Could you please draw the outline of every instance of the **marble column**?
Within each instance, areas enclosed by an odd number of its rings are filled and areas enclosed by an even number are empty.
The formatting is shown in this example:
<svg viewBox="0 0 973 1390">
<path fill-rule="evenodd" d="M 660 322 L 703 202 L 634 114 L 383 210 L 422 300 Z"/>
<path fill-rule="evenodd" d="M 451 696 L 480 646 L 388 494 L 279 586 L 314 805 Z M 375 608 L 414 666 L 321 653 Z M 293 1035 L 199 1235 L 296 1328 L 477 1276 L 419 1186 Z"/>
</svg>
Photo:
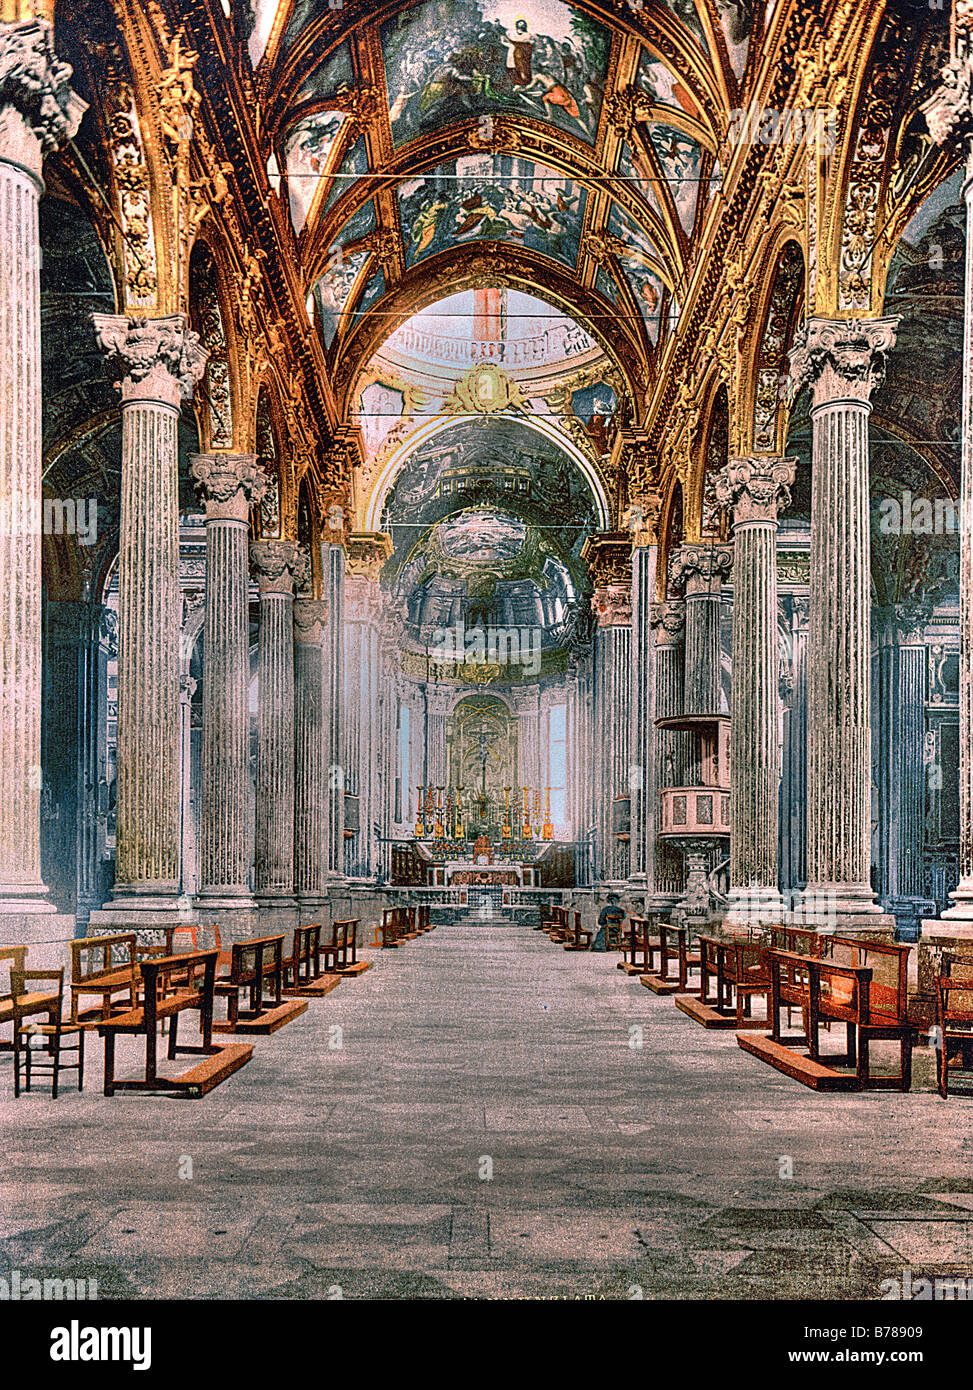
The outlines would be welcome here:
<svg viewBox="0 0 973 1390">
<path fill-rule="evenodd" d="M 683 545 L 674 557 L 670 572 L 670 585 L 674 592 L 685 596 L 684 714 L 721 714 L 723 704 L 721 634 L 722 588 L 732 569 L 733 553 L 728 546 L 715 542 L 701 541 Z"/>
<path fill-rule="evenodd" d="M 659 497 L 654 494 L 638 498 L 634 512 L 632 567 L 632 697 L 633 719 L 630 780 L 631 810 L 631 856 L 630 877 L 633 887 L 653 896 L 655 889 L 656 847 L 655 843 L 658 793 L 658 775 L 656 763 L 656 644 L 653 626 L 653 610 L 657 581 Z"/>
<path fill-rule="evenodd" d="M 962 398 L 960 516 L 960 663 L 959 752 L 960 774 L 959 881 L 951 896 L 953 905 L 942 914 L 960 936 L 973 935 L 973 538 L 969 521 L 973 515 L 973 35 L 970 16 L 957 6 L 954 13 L 955 49 L 948 65 L 942 70 L 943 84 L 922 107 L 932 139 L 938 144 L 962 148 L 965 158 L 962 194 L 965 210 L 965 266 Z"/>
<path fill-rule="evenodd" d="M 769 920 L 783 909 L 778 884 L 779 805 L 781 764 L 779 733 L 779 648 L 776 540 L 778 511 L 789 505 L 796 461 L 769 454 L 730 459 L 716 479 L 716 497 L 732 514 L 734 546 L 733 575 L 731 735 L 733 754 L 730 771 L 730 876 L 727 917 L 735 921 Z"/>
<path fill-rule="evenodd" d="M 325 685 L 328 732 L 327 765 L 328 793 L 328 874 L 330 884 L 339 885 L 345 881 L 344 851 L 345 805 L 344 728 L 344 589 L 346 562 L 344 547 L 339 541 L 324 540 L 321 545 L 322 571 L 322 596 L 329 609 L 324 641 Z"/>
<path fill-rule="evenodd" d="M 119 567 L 118 747 L 117 854 L 114 902 L 122 913 L 143 912 L 145 926 L 153 914 L 177 911 L 180 882 L 179 538 L 178 533 L 178 425 L 181 400 L 189 397 L 205 366 L 206 353 L 182 314 L 150 320 L 97 314 L 92 316 L 98 342 L 121 383 L 122 463 Z"/>
<path fill-rule="evenodd" d="M 876 645 L 875 660 L 875 754 L 878 816 L 876 841 L 879 892 L 884 906 L 913 936 L 917 919 L 935 908 L 922 894 L 922 858 L 926 773 L 924 761 L 926 652 L 923 632 L 933 604 L 906 603 L 875 610 Z"/>
<path fill-rule="evenodd" d="M 328 844 L 328 765 L 329 741 L 324 646 L 328 620 L 328 606 L 324 601 L 299 593 L 293 603 L 295 707 L 295 813 L 294 828 L 295 850 L 295 888 L 300 905 L 312 913 L 327 900 Z"/>
<path fill-rule="evenodd" d="M 870 552 L 868 419 L 872 393 L 883 380 L 886 356 L 894 344 L 897 319 L 835 320 L 811 318 L 799 331 L 790 355 L 792 391 L 811 388 L 812 447 L 811 565 L 808 655 L 808 882 L 805 894 L 805 912 L 828 921 L 879 913 L 870 882 L 871 812 Z"/>
<path fill-rule="evenodd" d="M 295 583 L 300 583 L 307 572 L 307 557 L 295 540 L 264 540 L 250 544 L 250 558 L 257 577 L 260 599 L 260 619 L 258 657 L 259 689 L 256 806 L 256 895 L 261 907 L 287 909 L 296 906 L 294 895 L 295 765 L 294 753 L 294 651 L 293 596 Z"/>
<path fill-rule="evenodd" d="M 631 538 L 623 533 L 604 533 L 587 540 L 581 555 L 590 565 L 594 587 L 592 607 L 596 622 L 594 645 L 593 765 L 596 879 L 622 888 L 630 873 L 630 816 L 629 785 L 631 758 L 632 640 L 632 615 Z"/>
<path fill-rule="evenodd" d="M 41 536 L 42 484 L 39 200 L 43 192 L 42 158 L 76 132 L 86 106 L 68 86 L 72 68 L 56 59 L 50 24 L 41 19 L 0 24 L 0 224 L 4 249 L 0 262 L 0 784 L 3 794 L 0 816 L 0 939 L 46 940 L 53 926 L 40 920 L 57 912 L 42 881 L 40 854 L 41 733 Z"/>
<path fill-rule="evenodd" d="M 347 870 L 354 879 L 373 879 L 379 870 L 380 854 L 376 836 L 376 821 L 380 819 L 378 762 L 381 758 L 391 756 L 396 744 L 379 744 L 379 628 L 382 603 L 379 575 L 392 550 L 391 536 L 380 532 L 351 534 L 346 541 L 345 608 L 345 765 L 348 770 L 347 791 L 357 799 L 358 831 L 348 841 Z"/>
<path fill-rule="evenodd" d="M 448 689 L 442 689 L 431 683 L 424 685 L 425 733 L 425 753 L 424 784 L 434 788 L 447 785 L 447 725 L 450 708 L 453 702 L 453 693 Z"/>
<path fill-rule="evenodd" d="M 655 637 L 655 719 L 681 715 L 684 709 L 684 663 L 685 601 L 673 599 L 652 605 L 651 622 Z M 656 807 L 659 789 L 683 785 L 688 758 L 687 735 L 683 732 L 656 728 L 654 732 L 654 764 L 656 772 Z M 647 904 L 649 910 L 671 909 L 678 901 L 683 889 L 682 857 L 677 850 L 661 840 L 656 840 L 653 847 L 655 859 L 654 895 Z"/>
<path fill-rule="evenodd" d="M 206 454 L 194 456 L 190 469 L 206 511 L 206 577 L 203 661 L 202 796 L 198 894 L 202 910 L 256 906 L 249 887 L 250 868 L 247 829 L 251 812 L 249 769 L 249 574 L 248 557 L 249 509 L 266 494 L 270 481 L 253 454 Z"/>
</svg>

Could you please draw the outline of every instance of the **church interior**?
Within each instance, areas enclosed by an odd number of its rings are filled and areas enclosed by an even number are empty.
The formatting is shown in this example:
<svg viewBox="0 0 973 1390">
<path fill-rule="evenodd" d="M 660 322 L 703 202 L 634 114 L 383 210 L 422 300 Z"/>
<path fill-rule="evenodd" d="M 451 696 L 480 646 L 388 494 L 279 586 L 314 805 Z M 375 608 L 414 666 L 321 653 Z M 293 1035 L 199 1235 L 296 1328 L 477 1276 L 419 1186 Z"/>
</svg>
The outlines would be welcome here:
<svg viewBox="0 0 973 1390">
<path fill-rule="evenodd" d="M 873 1298 L 905 1268 L 973 1281 L 967 1101 L 973 1093 L 973 588 L 967 509 L 973 465 L 973 8 L 962 0 L 184 0 L 0 0 L 0 1100 L 6 1160 L 0 1186 L 0 1266 L 92 1282 L 110 1298 Z"/>
</svg>

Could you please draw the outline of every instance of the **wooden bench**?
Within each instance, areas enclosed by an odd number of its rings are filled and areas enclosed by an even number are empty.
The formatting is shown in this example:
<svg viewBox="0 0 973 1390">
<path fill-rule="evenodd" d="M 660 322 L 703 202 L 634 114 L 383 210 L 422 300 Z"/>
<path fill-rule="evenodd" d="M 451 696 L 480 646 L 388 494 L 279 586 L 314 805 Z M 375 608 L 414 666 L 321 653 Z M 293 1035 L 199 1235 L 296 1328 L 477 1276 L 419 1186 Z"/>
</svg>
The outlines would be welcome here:
<svg viewBox="0 0 973 1390">
<path fill-rule="evenodd" d="M 0 1025 L 15 1022 L 13 974 L 25 972 L 28 949 L 26 945 L 0 948 Z M 32 992 L 28 994 L 18 993 L 16 997 L 17 1005 L 16 1014 L 19 1019 L 47 1014 L 49 1024 L 53 1024 L 60 1006 L 60 997 L 49 990 Z M 0 1051 L 14 1050 L 14 1041 L 1 1040 Z M 3 989 L 5 974 L 9 988 Z"/>
<path fill-rule="evenodd" d="M 771 1033 L 762 1037 L 738 1032 L 738 1045 L 815 1090 L 841 1090 L 910 1089 L 912 1052 L 915 1031 L 907 1018 L 907 966 L 910 945 L 836 935 L 820 938 L 820 957 L 769 949 Z M 900 1044 L 900 1067 L 897 1076 L 874 1076 L 870 1069 L 870 1043 L 885 1040 Z M 841 1055 L 821 1054 L 820 1031 L 834 1023 L 845 1023 L 847 1049 Z M 800 1007 L 806 1031 L 802 1037 L 783 1037 L 780 1026 L 780 1009 L 785 1005 Z M 806 1055 L 797 1050 L 806 1046 Z"/>
<path fill-rule="evenodd" d="M 404 909 L 400 907 L 383 908 L 381 928 L 381 949 L 394 949 L 398 947 L 404 934 L 405 922 Z"/>
<path fill-rule="evenodd" d="M 541 908 L 541 920 L 534 930 L 540 930 L 551 936 L 554 931 L 567 933 L 568 927 L 568 910 L 558 905 L 551 904 Z"/>
<path fill-rule="evenodd" d="M 157 1092 L 191 1098 L 201 1098 L 251 1059 L 253 1048 L 251 1044 L 214 1045 L 212 1041 L 215 980 L 218 952 L 214 950 L 147 959 L 139 964 L 143 999 L 142 1005 L 96 1023 L 105 1044 L 104 1094 L 110 1098 L 118 1090 Z M 121 1080 L 115 1078 L 115 1045 L 119 1033 L 146 1037 L 145 1078 Z M 206 1059 L 175 1078 L 158 1076 L 157 1034 L 161 1022 L 169 1019 L 168 1060 L 174 1060 L 179 1053 L 198 1055 Z M 198 1011 L 203 1044 L 178 1046 L 178 1014 L 188 1010 Z"/>
<path fill-rule="evenodd" d="M 659 936 L 659 971 L 649 971 L 639 976 L 640 983 L 657 994 L 665 995 L 674 994 L 698 993 L 698 988 L 691 989 L 689 983 L 691 974 L 699 971 L 701 958 L 698 946 L 692 944 L 688 928 L 660 922 L 658 926 Z"/>
<path fill-rule="evenodd" d="M 321 942 L 322 927 L 320 923 L 295 928 L 290 954 L 282 959 L 284 998 L 303 997 L 317 998 L 322 997 L 337 987 L 340 982 L 338 977 L 325 971 L 323 959 L 325 950 Z"/>
<path fill-rule="evenodd" d="M 589 951 L 593 932 L 587 929 L 581 927 L 582 915 L 579 910 L 574 910 L 574 923 L 571 935 L 563 944 L 563 949 L 570 951 Z"/>
<path fill-rule="evenodd" d="M 227 999 L 227 1019 L 212 1025 L 216 1032 L 272 1033 L 306 1011 L 307 1001 L 299 998 L 284 1000 L 282 996 L 283 974 L 283 935 L 274 935 L 233 943 L 229 971 L 215 980 L 215 993 Z M 248 995 L 247 1007 L 241 1011 L 240 994 L 244 990 Z M 271 1001 L 268 1006 L 266 997 L 268 981 L 270 986 Z"/>
<path fill-rule="evenodd" d="M 699 937 L 700 965 L 700 985 L 698 997 L 690 994 L 674 996 L 675 1005 L 696 1022 L 709 1029 L 750 1028 L 767 1028 L 769 1024 L 769 1006 L 766 1019 L 751 1018 L 752 1000 L 755 995 L 769 996 L 771 985 L 767 954 L 770 944 L 769 936 L 758 931 L 745 934 L 701 933 Z"/>
<path fill-rule="evenodd" d="M 571 940 L 573 933 L 569 909 L 559 907 L 552 910 L 554 914 L 548 924 L 546 933 L 554 944 L 564 944 Z"/>
<path fill-rule="evenodd" d="M 137 1007 L 139 985 L 137 937 L 135 931 L 71 940 L 70 1023 L 93 1023 L 109 1017 L 116 1011 L 115 996 L 126 995 L 123 1010 Z M 82 997 L 96 995 L 101 1002 L 99 1007 L 81 1010 L 78 1005 Z"/>
</svg>

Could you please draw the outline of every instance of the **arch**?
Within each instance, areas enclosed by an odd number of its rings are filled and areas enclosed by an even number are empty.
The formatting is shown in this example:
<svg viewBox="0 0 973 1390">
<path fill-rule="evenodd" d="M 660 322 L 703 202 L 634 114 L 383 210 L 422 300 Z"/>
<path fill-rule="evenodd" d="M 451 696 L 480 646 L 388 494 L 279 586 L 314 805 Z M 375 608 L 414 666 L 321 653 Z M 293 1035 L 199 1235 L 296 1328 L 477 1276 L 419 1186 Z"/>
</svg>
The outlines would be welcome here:
<svg viewBox="0 0 973 1390">
<path fill-rule="evenodd" d="M 379 529 L 383 502 L 392 483 L 414 451 L 441 433 L 464 421 L 481 419 L 483 417 L 464 414 L 437 416 L 396 447 L 390 454 L 373 488 L 365 514 L 364 529 L 370 531 Z M 558 430 L 541 418 L 503 412 L 494 416 L 496 420 L 513 421 L 547 439 L 567 455 L 583 475 L 589 487 L 597 509 L 599 529 L 610 529 L 609 519 L 611 514 L 610 502 L 601 480 L 590 462 L 576 445 Z"/>
</svg>

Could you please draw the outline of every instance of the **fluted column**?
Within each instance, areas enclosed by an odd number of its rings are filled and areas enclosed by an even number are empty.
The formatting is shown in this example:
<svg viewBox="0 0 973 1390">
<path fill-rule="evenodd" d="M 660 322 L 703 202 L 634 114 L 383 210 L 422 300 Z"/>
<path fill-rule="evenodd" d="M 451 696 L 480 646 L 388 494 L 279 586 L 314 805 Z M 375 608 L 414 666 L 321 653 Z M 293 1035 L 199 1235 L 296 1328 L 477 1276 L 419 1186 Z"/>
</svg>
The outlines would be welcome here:
<svg viewBox="0 0 973 1390">
<path fill-rule="evenodd" d="M 344 611 L 345 552 L 341 542 L 326 540 L 321 543 L 322 571 L 322 597 L 329 607 L 324 643 L 325 686 L 328 733 L 327 762 L 328 802 L 328 874 L 331 884 L 339 884 L 345 880 L 344 859 L 345 794 L 346 775 L 344 763 Z"/>
<path fill-rule="evenodd" d="M 260 621 L 258 655 L 259 689 L 256 807 L 256 894 L 262 906 L 285 907 L 294 906 L 294 845 L 295 813 L 293 596 L 295 583 L 304 579 L 308 559 L 297 543 L 290 540 L 268 540 L 251 543 L 250 554 L 260 593 Z"/>
<path fill-rule="evenodd" d="M 808 385 L 812 393 L 812 487 L 808 718 L 808 882 L 805 898 L 808 910 L 844 916 L 879 912 L 870 883 L 871 808 L 870 650 L 870 565 L 868 420 L 871 395 L 884 377 L 885 357 L 894 344 L 897 319 L 833 320 L 814 318 L 800 330 L 790 356 L 793 390 Z"/>
<path fill-rule="evenodd" d="M 86 106 L 67 85 L 72 69 L 54 56 L 51 26 L 43 20 L 0 24 L 0 296 L 0 789 L 0 939 L 6 938 L 2 920 L 55 913 L 42 881 L 40 855 L 41 723 L 41 369 L 38 204 L 44 187 L 41 174 L 43 156 L 76 132 Z M 29 939 L 31 927 L 10 922 L 9 930 Z"/>
<path fill-rule="evenodd" d="M 97 314 L 92 316 L 98 342 L 121 381 L 122 463 L 119 574 L 118 743 L 117 856 L 114 898 L 127 909 L 172 910 L 180 887 L 180 780 L 178 498 L 178 410 L 202 373 L 207 355 L 182 314 L 150 320 Z"/>
<path fill-rule="evenodd" d="M 654 725 L 656 714 L 656 646 L 652 615 L 656 590 L 658 549 L 657 527 L 661 501 L 656 494 L 643 494 L 632 509 L 632 708 L 633 712 L 631 790 L 631 882 L 651 895 L 655 890 L 656 849 L 655 841 L 658 777 L 656 762 L 656 731 Z"/>
<path fill-rule="evenodd" d="M 778 632 L 776 542 L 778 510 L 789 505 L 796 460 L 757 455 L 730 460 L 716 479 L 717 498 L 732 512 L 734 545 L 733 576 L 731 735 L 733 753 L 730 772 L 730 813 L 731 819 L 729 917 L 736 920 L 755 920 L 780 911 L 782 905 L 778 886 L 779 808 L 781 761 L 779 737 L 779 636 Z"/>
<path fill-rule="evenodd" d="M 254 903 L 249 886 L 248 826 L 251 802 L 249 779 L 249 581 L 248 548 L 249 509 L 265 495 L 270 482 L 253 455 L 208 454 L 194 456 L 190 469 L 206 508 L 206 579 L 203 660 L 202 800 L 199 857 L 199 898 L 206 907 L 253 907 Z"/>
<path fill-rule="evenodd" d="M 884 907 L 913 930 L 918 914 L 933 907 L 922 895 L 922 852 L 926 773 L 924 762 L 926 650 L 923 631 L 933 604 L 903 603 L 875 611 L 877 645 L 875 659 L 877 728 L 876 733 L 877 834 L 878 884 Z"/>
<path fill-rule="evenodd" d="M 597 623 L 594 641 L 594 678 L 593 747 L 595 846 L 595 878 L 620 885 L 628 877 L 630 866 L 630 839 L 619 839 L 616 805 L 630 797 L 632 662 L 631 538 L 623 533 L 606 533 L 587 539 L 581 556 L 590 564 L 594 586 L 592 609 Z"/>
<path fill-rule="evenodd" d="M 671 589 L 685 598 L 684 714 L 720 714 L 722 706 L 721 608 L 722 604 L 722 588 L 732 568 L 733 552 L 727 545 L 702 541 L 682 545 L 674 558 L 670 573 Z"/>
<path fill-rule="evenodd" d="M 294 761 L 295 765 L 295 889 L 301 905 L 312 909 L 325 902 L 328 864 L 328 736 L 324 646 L 329 606 L 322 600 L 298 594 L 293 603 L 295 711 Z"/>
<path fill-rule="evenodd" d="M 655 636 L 655 718 L 660 719 L 684 713 L 684 673 L 685 601 L 669 600 L 652 605 L 651 623 Z M 665 729 L 654 729 L 656 783 L 655 800 L 657 809 L 659 789 L 683 785 L 688 758 L 687 735 L 683 732 Z M 654 844 L 655 868 L 654 897 L 647 906 L 657 909 L 674 906 L 681 894 L 683 877 L 681 855 L 674 849 L 657 838 Z"/>
<path fill-rule="evenodd" d="M 346 667 L 345 692 L 345 765 L 348 770 L 347 789 L 358 801 L 358 830 L 348 841 L 347 871 L 355 878 L 373 879 L 378 871 L 381 857 L 375 831 L 376 821 L 380 819 L 378 758 L 389 755 L 394 744 L 379 746 L 379 622 L 381 610 L 380 571 L 392 552 L 391 537 L 382 532 L 352 533 L 346 543 L 345 609 Z"/>
<path fill-rule="evenodd" d="M 966 221 L 962 398 L 960 517 L 960 688 L 959 711 L 959 881 L 951 896 L 953 905 L 941 916 L 966 925 L 956 929 L 963 935 L 973 934 L 973 538 L 969 522 L 973 511 L 973 19 L 957 5 L 954 14 L 955 47 L 952 58 L 942 73 L 944 83 L 922 107 L 932 139 L 938 144 L 959 147 L 965 154 L 963 193 Z"/>
</svg>

